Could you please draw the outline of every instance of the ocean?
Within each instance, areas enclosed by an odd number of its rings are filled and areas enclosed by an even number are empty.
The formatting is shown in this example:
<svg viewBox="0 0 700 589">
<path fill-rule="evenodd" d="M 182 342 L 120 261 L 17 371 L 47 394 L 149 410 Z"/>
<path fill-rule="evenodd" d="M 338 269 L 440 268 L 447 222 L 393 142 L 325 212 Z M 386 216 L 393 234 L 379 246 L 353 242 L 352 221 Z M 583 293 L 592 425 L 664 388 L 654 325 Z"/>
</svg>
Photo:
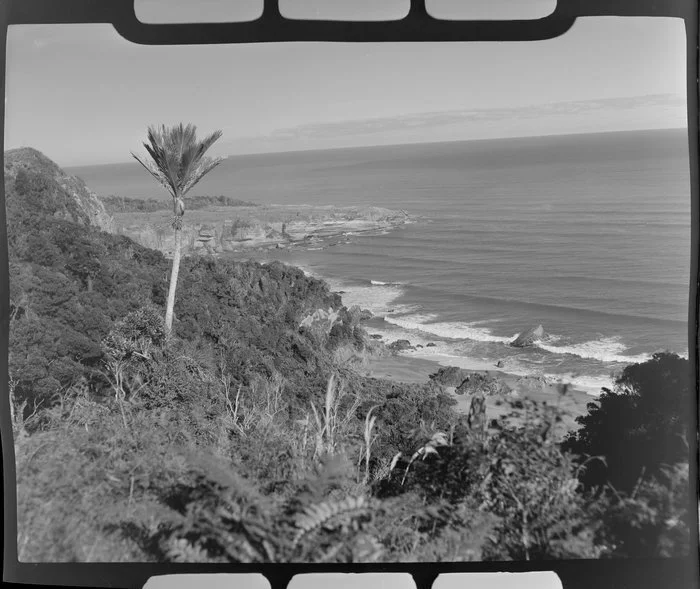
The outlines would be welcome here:
<svg viewBox="0 0 700 589">
<path fill-rule="evenodd" d="M 259 255 L 303 267 L 309 273 L 326 279 L 347 305 L 357 304 L 375 313 L 367 328 L 388 340 L 405 339 L 424 347 L 409 353 L 458 366 L 492 368 L 500 361 L 507 373 L 539 375 L 564 380 L 597 395 L 627 364 L 645 361 L 656 351 L 668 350 L 687 356 L 690 253 L 690 183 L 686 130 L 644 131 L 361 148 L 230 157 L 192 191 L 197 194 L 224 195 L 261 203 L 299 204 L 372 205 L 408 211 L 415 221 L 383 234 L 349 236 L 349 243 L 310 251 L 278 250 Z M 97 193 L 146 198 L 167 197 L 137 163 L 71 168 Z M 547 335 L 533 347 L 520 349 L 508 345 L 519 332 L 542 324 Z"/>
</svg>

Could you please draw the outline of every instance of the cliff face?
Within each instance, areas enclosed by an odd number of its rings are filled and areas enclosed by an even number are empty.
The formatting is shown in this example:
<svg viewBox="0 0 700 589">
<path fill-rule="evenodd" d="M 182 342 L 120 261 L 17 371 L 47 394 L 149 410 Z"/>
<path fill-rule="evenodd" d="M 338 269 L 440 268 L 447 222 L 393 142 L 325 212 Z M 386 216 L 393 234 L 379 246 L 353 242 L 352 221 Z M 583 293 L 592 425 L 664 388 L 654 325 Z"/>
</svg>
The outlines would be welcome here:
<svg viewBox="0 0 700 589">
<path fill-rule="evenodd" d="M 8 186 L 14 186 L 19 176 L 21 182 L 31 182 L 33 178 L 39 178 L 48 185 L 54 197 L 45 205 L 53 209 L 53 216 L 86 225 L 90 225 L 108 232 L 114 232 L 114 224 L 113 220 L 96 194 L 89 190 L 81 179 L 67 174 L 54 162 L 40 152 L 32 148 L 20 148 L 6 151 L 4 155 L 4 166 L 6 193 Z"/>
</svg>

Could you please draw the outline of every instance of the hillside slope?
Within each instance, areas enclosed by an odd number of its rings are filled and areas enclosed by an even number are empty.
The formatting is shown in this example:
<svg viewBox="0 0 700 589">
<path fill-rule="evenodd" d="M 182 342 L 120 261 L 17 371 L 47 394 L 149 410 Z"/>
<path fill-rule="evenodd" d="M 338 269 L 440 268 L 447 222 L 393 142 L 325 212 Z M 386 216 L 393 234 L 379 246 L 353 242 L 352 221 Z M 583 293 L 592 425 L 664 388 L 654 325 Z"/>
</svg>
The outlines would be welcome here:
<svg viewBox="0 0 700 589">
<path fill-rule="evenodd" d="M 7 154 L 6 198 L 10 260 L 10 290 L 12 318 L 10 368 L 20 400 L 45 400 L 82 379 L 92 383 L 104 357 L 100 342 L 118 320 L 145 306 L 163 307 L 170 265 L 161 253 L 144 248 L 128 238 L 99 231 L 99 224 L 105 222 L 98 201 L 93 202 L 91 192 L 62 173 L 53 162 L 35 150 L 15 150 Z M 318 362 L 329 354 L 299 328 L 304 318 L 318 309 L 341 310 L 340 296 L 331 294 L 323 282 L 305 276 L 301 270 L 277 264 L 267 266 L 197 257 L 185 260 L 181 269 L 176 307 L 175 335 L 204 349 L 210 357 L 232 347 L 238 350 L 235 361 L 239 366 L 238 377 L 261 372 L 269 374 L 278 367 L 285 374 Z"/>
<path fill-rule="evenodd" d="M 4 156 L 4 170 L 6 186 L 17 182 L 18 174 L 20 183 L 28 180 L 27 175 L 32 176 L 39 175 L 51 192 L 50 200 L 54 216 L 82 224 L 88 224 L 106 231 L 113 231 L 114 224 L 104 205 L 94 192 L 88 189 L 81 179 L 67 174 L 54 162 L 40 152 L 32 148 L 26 147 L 5 151 Z"/>
</svg>

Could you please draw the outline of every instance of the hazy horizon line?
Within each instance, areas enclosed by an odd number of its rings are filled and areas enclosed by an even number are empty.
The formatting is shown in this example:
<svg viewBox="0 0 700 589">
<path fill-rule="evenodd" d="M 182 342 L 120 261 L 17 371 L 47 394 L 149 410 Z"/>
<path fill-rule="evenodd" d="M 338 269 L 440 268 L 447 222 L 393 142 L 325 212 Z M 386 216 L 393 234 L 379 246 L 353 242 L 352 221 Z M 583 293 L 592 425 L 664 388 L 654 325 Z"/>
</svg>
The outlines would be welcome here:
<svg viewBox="0 0 700 589">
<path fill-rule="evenodd" d="M 364 144 L 353 146 L 345 146 L 321 148 L 317 147 L 261 151 L 257 151 L 229 154 L 222 157 L 224 161 L 251 156 L 268 155 L 270 156 L 297 153 L 325 152 L 377 148 L 385 147 L 389 148 L 394 147 L 459 143 L 471 143 L 501 141 L 509 139 L 521 139 L 564 136 L 593 135 L 601 135 L 617 133 L 633 133 L 649 131 L 688 131 L 688 126 L 678 127 L 657 127 L 634 129 L 611 130 L 607 131 L 551 133 L 536 135 L 529 135 L 507 136 L 488 138 L 447 140 L 441 141 L 415 141 L 400 143 L 380 143 Z M 132 163 L 137 163 L 132 159 L 126 159 L 122 161 L 115 161 L 92 164 L 74 164 L 60 167 L 64 169 L 79 168 L 86 168 L 121 165 Z M 14 149 L 33 148 L 30 146 L 21 146 L 5 150 L 10 152 Z"/>
</svg>

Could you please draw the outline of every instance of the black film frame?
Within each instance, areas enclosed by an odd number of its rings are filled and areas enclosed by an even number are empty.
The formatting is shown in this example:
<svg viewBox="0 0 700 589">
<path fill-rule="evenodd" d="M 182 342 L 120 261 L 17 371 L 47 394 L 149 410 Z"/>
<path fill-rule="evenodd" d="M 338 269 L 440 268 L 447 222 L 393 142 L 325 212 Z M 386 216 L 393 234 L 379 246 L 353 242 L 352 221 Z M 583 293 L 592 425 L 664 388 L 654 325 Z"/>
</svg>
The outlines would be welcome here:
<svg viewBox="0 0 700 589">
<path fill-rule="evenodd" d="M 381 21 L 288 20 L 281 15 L 277 0 L 263 0 L 263 13 L 257 20 L 246 22 L 179 24 L 144 24 L 137 19 L 133 0 L 6 0 L 0 3 L 0 31 L 2 35 L 2 58 L 0 62 L 0 78 L 4 94 L 8 25 L 97 23 L 110 24 L 127 40 L 141 44 L 212 44 L 323 41 L 328 42 L 401 42 L 530 41 L 554 38 L 569 31 L 578 16 L 665 17 L 684 19 L 686 38 L 688 139 L 691 188 L 691 258 L 688 320 L 689 362 L 696 394 L 688 400 L 688 411 L 698 432 L 698 236 L 699 224 L 698 115 L 698 3 L 694 0 L 558 0 L 554 13 L 535 20 L 473 21 L 435 19 L 426 10 L 426 0 L 410 0 L 410 12 L 401 20 Z M 4 487 L 4 522 L 3 581 L 20 583 L 98 587 L 140 587 L 153 575 L 197 573 L 263 573 L 274 589 L 284 589 L 294 575 L 315 572 L 409 572 L 420 589 L 428 589 L 440 573 L 556 571 L 565 589 L 644 588 L 666 587 L 683 588 L 700 587 L 698 561 L 698 529 L 691 529 L 691 545 L 696 549 L 688 558 L 509 562 L 326 565 L 302 564 L 238 565 L 197 564 L 21 563 L 17 558 L 16 486 L 14 454 L 8 392 L 9 301 L 9 271 L 3 182 L 0 186 L 0 356 L 0 431 L 2 435 Z M 691 513 L 697 513 L 698 449 L 694 447 L 690 461 Z M 4 129 L 5 108 L 2 102 L 0 110 Z"/>
</svg>

